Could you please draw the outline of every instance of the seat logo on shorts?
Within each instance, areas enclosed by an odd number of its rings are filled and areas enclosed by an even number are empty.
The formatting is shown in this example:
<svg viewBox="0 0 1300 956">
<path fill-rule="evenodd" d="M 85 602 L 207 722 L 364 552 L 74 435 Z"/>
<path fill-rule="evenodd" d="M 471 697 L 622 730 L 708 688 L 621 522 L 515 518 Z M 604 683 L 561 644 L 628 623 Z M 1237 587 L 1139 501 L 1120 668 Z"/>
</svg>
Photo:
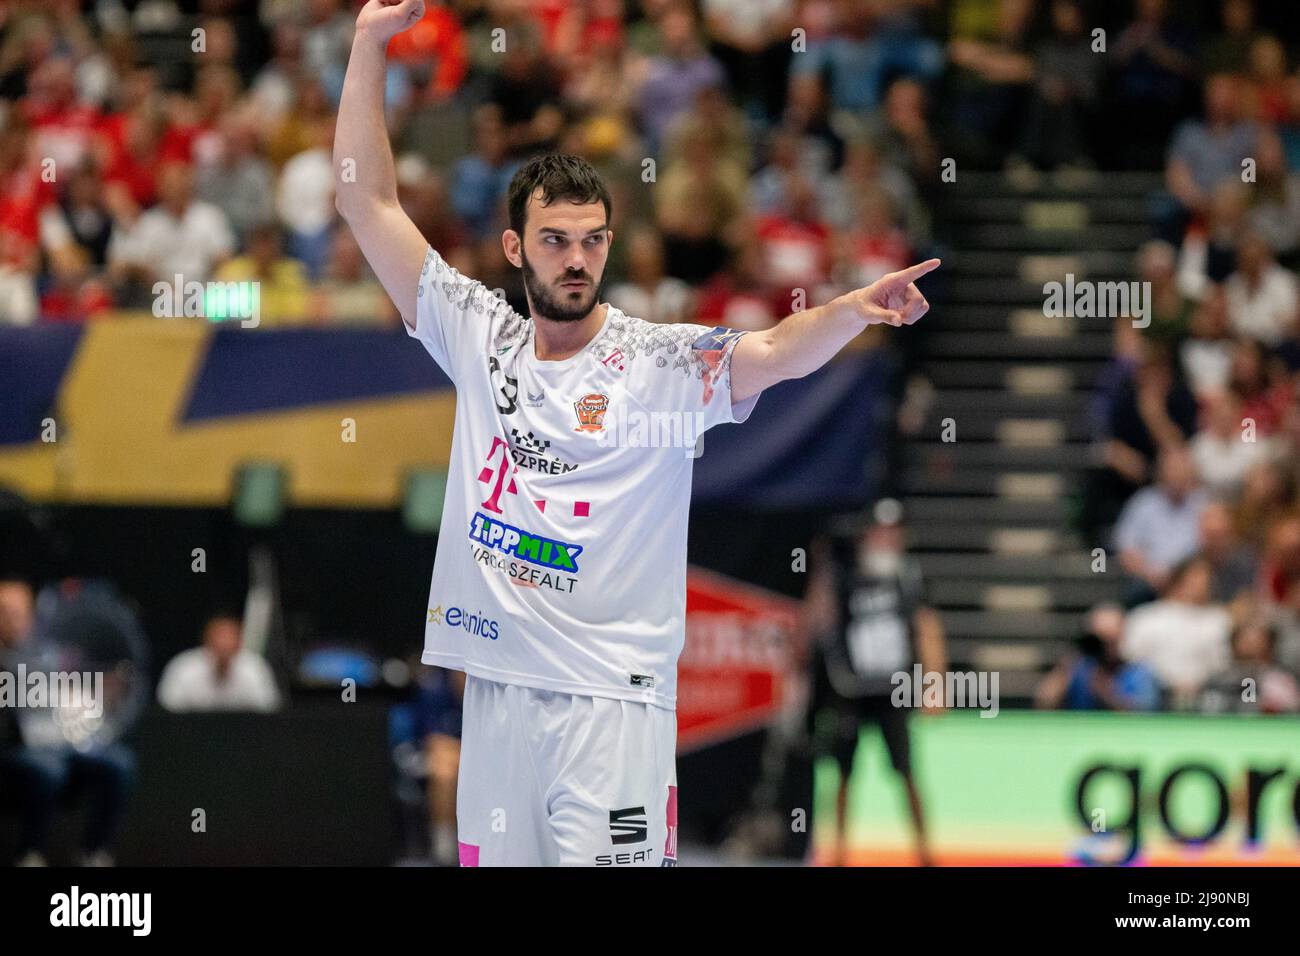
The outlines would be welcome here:
<svg viewBox="0 0 1300 956">
<path fill-rule="evenodd" d="M 647 829 L 646 812 L 644 806 L 633 807 L 609 811 L 609 822 L 612 844 L 619 845 L 642 842 L 647 839 Z"/>
</svg>

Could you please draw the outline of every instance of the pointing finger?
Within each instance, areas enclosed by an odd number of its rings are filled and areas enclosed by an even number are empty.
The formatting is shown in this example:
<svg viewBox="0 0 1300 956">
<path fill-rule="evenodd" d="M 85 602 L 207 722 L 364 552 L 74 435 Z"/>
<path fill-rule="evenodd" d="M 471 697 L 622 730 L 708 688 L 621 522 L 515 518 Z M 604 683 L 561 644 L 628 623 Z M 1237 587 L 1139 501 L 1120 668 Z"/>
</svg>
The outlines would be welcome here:
<svg viewBox="0 0 1300 956">
<path fill-rule="evenodd" d="M 888 275 L 886 279 L 891 284 L 900 284 L 905 286 L 934 270 L 941 264 L 941 259 L 933 258 L 926 261 Z"/>
</svg>

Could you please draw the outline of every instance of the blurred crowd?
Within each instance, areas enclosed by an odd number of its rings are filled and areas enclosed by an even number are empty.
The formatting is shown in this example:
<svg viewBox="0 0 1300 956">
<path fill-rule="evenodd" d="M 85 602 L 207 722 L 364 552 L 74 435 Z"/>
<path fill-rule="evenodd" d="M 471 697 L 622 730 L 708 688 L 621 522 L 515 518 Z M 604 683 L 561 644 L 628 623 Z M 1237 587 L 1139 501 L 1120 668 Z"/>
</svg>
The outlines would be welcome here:
<svg viewBox="0 0 1300 956">
<path fill-rule="evenodd" d="M 1288 74 L 1288 48 L 1278 37 L 1257 28 L 1250 0 L 1226 0 L 1221 6 L 1224 33 L 1205 46 L 1197 77 L 1203 92 L 1201 110 L 1170 128 L 1164 164 L 1165 188 L 1151 204 L 1152 237 L 1138 252 L 1134 272 L 1149 291 L 1149 325 L 1125 315 L 1115 322 L 1113 355 L 1100 377 L 1089 414 L 1098 459 L 1085 488 L 1080 522 L 1089 541 L 1107 540 L 1126 580 L 1123 606 L 1098 606 L 1089 617 L 1079 652 L 1062 663 L 1040 689 L 1039 704 L 1142 709 L 1163 706 L 1219 711 L 1296 712 L 1300 707 L 1300 307 L 1295 267 L 1300 258 L 1300 186 L 1294 106 L 1300 103 L 1300 74 Z"/>
<path fill-rule="evenodd" d="M 1284 204 L 1300 91 L 1281 42 L 1255 28 L 1250 0 L 1226 3 L 1193 25 L 1172 18 L 1164 0 L 1115 5 L 1049 0 L 427 0 L 425 17 L 391 43 L 386 112 L 397 158 L 400 201 L 431 243 L 452 263 L 524 309 L 522 283 L 502 254 L 503 194 L 516 165 L 536 150 L 582 153 L 604 172 L 614 192 L 615 230 L 605 295 L 625 311 L 658 321 L 691 320 L 756 330 L 900 266 L 932 245 L 929 218 L 946 156 L 965 168 L 1157 165 L 1174 122 L 1192 112 L 1204 70 L 1234 70 L 1238 86 L 1223 108 L 1242 121 L 1272 123 L 1274 152 L 1259 156 L 1261 178 Z M 330 144 L 358 0 L 7 0 L 0 13 L 0 323 L 31 324 L 160 311 L 156 282 L 259 282 L 261 319 L 268 324 L 325 323 L 396 324 L 397 316 L 335 212 Z M 1229 203 L 1204 179 L 1218 167 L 1200 158 L 1223 118 L 1219 108 L 1177 142 L 1186 170 L 1173 194 L 1194 213 Z M 1211 220 L 1207 243 L 1214 257 L 1221 217 Z M 1285 223 L 1261 225 L 1275 242 Z M 1109 26 L 1099 49 L 1093 23 Z"/>
</svg>

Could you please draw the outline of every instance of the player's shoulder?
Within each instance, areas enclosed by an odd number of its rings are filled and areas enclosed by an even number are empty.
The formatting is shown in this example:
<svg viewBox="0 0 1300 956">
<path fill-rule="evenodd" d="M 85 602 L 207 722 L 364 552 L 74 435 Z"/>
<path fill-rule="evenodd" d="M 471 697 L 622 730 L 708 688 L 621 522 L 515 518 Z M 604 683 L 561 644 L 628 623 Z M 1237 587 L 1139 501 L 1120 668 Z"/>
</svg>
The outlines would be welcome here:
<svg viewBox="0 0 1300 956">
<path fill-rule="evenodd" d="M 513 308 L 505 298 L 502 290 L 490 289 L 481 281 L 465 275 L 445 260 L 432 246 L 427 245 L 417 295 L 418 300 L 435 299 L 458 311 L 474 317 L 488 327 L 493 348 L 502 349 L 521 340 L 526 333 L 529 320 Z"/>
<path fill-rule="evenodd" d="M 626 362 L 639 369 L 676 369 L 689 372 L 707 364 L 706 354 L 722 351 L 730 339 L 741 334 L 729 329 L 692 323 L 657 323 L 627 314 L 611 305 L 607 331 L 600 344 L 601 351 L 616 349 Z"/>
</svg>

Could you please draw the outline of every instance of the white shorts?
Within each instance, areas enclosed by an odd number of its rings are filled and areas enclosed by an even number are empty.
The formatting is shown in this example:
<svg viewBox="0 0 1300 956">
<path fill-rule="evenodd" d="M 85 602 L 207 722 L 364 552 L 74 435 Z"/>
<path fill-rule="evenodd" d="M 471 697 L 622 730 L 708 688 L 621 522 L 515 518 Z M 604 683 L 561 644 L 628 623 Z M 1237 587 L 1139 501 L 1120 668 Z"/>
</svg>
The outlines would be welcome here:
<svg viewBox="0 0 1300 956">
<path fill-rule="evenodd" d="M 462 736 L 457 797 L 457 823 L 461 866 L 675 866 L 677 861 L 676 713 L 645 703 L 548 691 L 467 676 L 464 695 Z"/>
</svg>

